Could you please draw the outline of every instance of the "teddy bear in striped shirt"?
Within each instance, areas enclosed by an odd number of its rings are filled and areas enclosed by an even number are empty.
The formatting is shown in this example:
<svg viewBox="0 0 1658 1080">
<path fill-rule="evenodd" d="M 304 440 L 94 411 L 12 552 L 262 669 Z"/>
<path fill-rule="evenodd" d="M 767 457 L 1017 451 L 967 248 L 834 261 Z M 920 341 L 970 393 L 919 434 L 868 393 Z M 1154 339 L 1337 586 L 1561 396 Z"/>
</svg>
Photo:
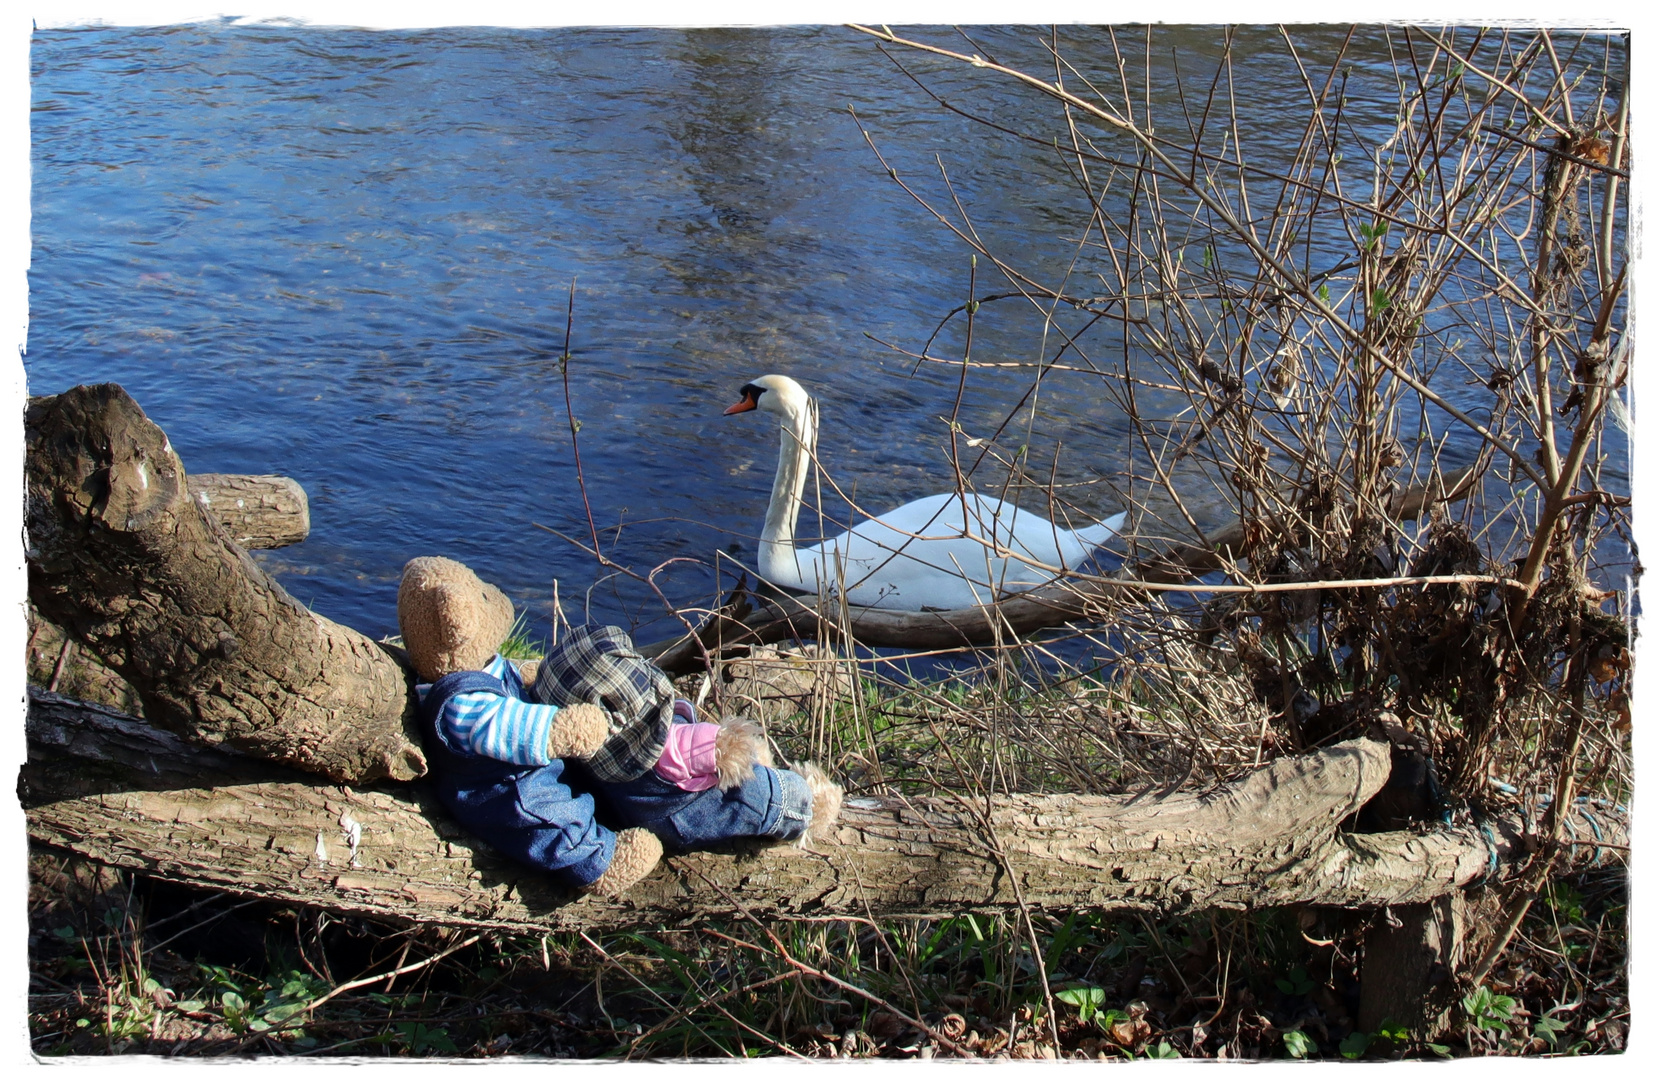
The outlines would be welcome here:
<svg viewBox="0 0 1658 1080">
<path fill-rule="evenodd" d="M 805 842 L 831 836 L 843 793 L 815 764 L 776 769 L 759 725 L 741 716 L 715 724 L 698 721 L 692 703 L 676 697 L 667 676 L 635 651 L 626 633 L 613 626 L 579 626 L 540 662 L 513 663 L 498 652 L 513 626 L 513 605 L 502 592 L 453 559 L 421 556 L 406 564 L 399 592 L 398 613 L 405 648 L 417 676 L 422 733 L 439 797 L 458 821 L 493 847 L 578 889 L 617 897 L 655 868 L 663 851 L 713 847 L 738 838 Z"/>
</svg>

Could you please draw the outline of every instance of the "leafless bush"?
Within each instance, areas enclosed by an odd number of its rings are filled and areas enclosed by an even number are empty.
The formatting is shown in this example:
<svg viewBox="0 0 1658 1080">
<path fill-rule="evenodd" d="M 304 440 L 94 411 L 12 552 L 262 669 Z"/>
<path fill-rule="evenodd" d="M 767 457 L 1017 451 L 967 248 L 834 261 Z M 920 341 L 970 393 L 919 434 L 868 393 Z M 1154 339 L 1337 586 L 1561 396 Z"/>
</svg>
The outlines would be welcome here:
<svg viewBox="0 0 1658 1080">
<path fill-rule="evenodd" d="M 1135 516 L 1133 557 L 1195 541 L 1230 516 L 1243 527 L 1206 594 L 1142 595 L 1115 605 L 1101 641 L 1120 673 L 1109 694 L 1073 692 L 1048 718 L 1079 730 L 1018 741 L 1027 760 L 1056 743 L 1089 741 L 1120 774 L 1159 758 L 1171 768 L 1225 769 L 1349 735 L 1385 711 L 1426 737 L 1449 788 L 1466 799 L 1488 796 L 1490 775 L 1566 799 L 1583 785 L 1620 793 L 1627 778 L 1628 591 L 1633 563 L 1624 467 L 1626 118 L 1623 42 L 1603 35 L 1411 28 L 1372 31 L 1367 56 L 1373 89 L 1379 48 L 1394 98 L 1355 121 L 1352 37 L 1311 60 L 1287 30 L 1275 46 L 1300 85 L 1300 104 L 1269 117 L 1283 138 L 1252 146 L 1242 133 L 1263 130 L 1259 110 L 1236 89 L 1233 31 L 1209 68 L 1184 69 L 1149 29 L 1136 40 L 1098 29 L 1093 68 L 1078 69 L 1061 34 L 1047 37 L 1041 75 L 974 43 L 944 47 L 876 28 L 866 31 L 924 89 L 956 65 L 1052 101 L 1052 124 L 1011 130 L 954 87 L 937 101 L 1006 137 L 1050 146 L 1072 181 L 1079 210 L 1057 280 L 1005 258 L 952 185 L 891 174 L 1004 281 L 975 291 L 943 324 L 987 318 L 991 302 L 1033 305 L 1049 343 L 1009 421 L 1044 389 L 1087 378 L 1128 416 L 1131 448 L 1113 459 L 1117 494 Z M 994 437 L 956 468 L 978 490 L 1038 492 L 1052 507 L 1100 510 L 1098 490 L 1064 485 Z M 964 370 L 1021 365 L 932 352 L 939 333 L 912 356 Z M 1427 514 L 1400 521 L 1396 505 L 1408 488 L 1429 490 Z M 1097 595 L 1099 583 L 1074 574 L 1076 590 Z M 869 145 L 887 167 L 877 131 Z"/>
</svg>

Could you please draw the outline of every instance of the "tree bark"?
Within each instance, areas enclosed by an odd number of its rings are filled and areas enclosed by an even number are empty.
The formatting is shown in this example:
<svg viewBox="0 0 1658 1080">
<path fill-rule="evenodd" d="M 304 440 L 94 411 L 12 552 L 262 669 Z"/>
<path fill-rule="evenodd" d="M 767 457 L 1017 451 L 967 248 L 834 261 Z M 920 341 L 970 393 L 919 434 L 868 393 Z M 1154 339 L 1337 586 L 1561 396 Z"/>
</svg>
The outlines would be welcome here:
<svg viewBox="0 0 1658 1080">
<path fill-rule="evenodd" d="M 309 611 L 273 582 L 188 493 L 184 469 L 166 438 L 120 386 L 105 383 L 31 401 L 25 417 L 29 594 L 40 611 L 137 689 L 147 718 L 206 744 L 223 743 L 346 781 L 416 777 L 426 765 L 412 722 L 412 683 L 405 669 L 381 645 Z"/>
<path fill-rule="evenodd" d="M 992 644 L 1002 639 L 1079 620 L 1103 621 L 1129 597 L 1138 597 L 1132 589 L 1090 581 L 1059 581 L 984 607 L 914 612 L 849 606 L 843 611 L 837 603 L 813 596 L 794 597 L 762 583 L 755 591 L 740 585 L 728 603 L 707 620 L 697 633 L 648 645 L 640 650 L 674 677 L 703 668 L 705 654 L 716 657 L 737 646 L 769 644 L 803 638 L 851 638 L 863 646 L 921 649 L 948 649 Z M 1239 521 L 1207 537 L 1203 544 L 1185 544 L 1129 564 L 1120 576 L 1127 579 L 1168 584 L 1187 582 L 1237 559 L 1246 534 L 1246 524 Z M 1473 489 L 1474 472 L 1469 468 L 1401 492 L 1389 507 L 1399 521 L 1418 517 L 1432 505 L 1462 499 Z"/>
<path fill-rule="evenodd" d="M 317 787 L 315 778 L 226 749 L 202 749 L 116 712 L 33 690 L 28 722 L 29 761 L 19 782 L 32 840 L 103 863 L 194 886 L 380 918 L 538 930 L 670 925 L 743 910 L 766 915 L 929 915 L 1017 906 L 1014 878 L 1032 908 L 1058 910 L 1086 906 L 1159 913 L 1306 903 L 1345 906 L 1422 903 L 1488 876 L 1494 852 L 1499 879 L 1523 852 L 1521 820 L 1495 821 L 1492 846 L 1473 828 L 1374 834 L 1342 833 L 1337 826 L 1382 787 L 1390 767 L 1389 745 L 1360 738 L 1308 756 L 1279 760 L 1236 783 L 1205 794 L 1147 792 L 1137 796 L 1016 795 L 969 801 L 949 798 L 849 798 L 836 836 L 813 851 L 784 846 L 741 855 L 702 853 L 674 856 L 619 901 L 574 897 L 535 871 L 497 855 L 450 821 L 423 783 L 362 789 Z M 1625 825 L 1601 818 L 1603 842 L 1626 844 Z M 347 839 L 353 822 L 362 828 L 354 854 Z"/>
<path fill-rule="evenodd" d="M 247 549 L 272 549 L 299 543 L 306 539 L 310 530 L 308 499 L 302 486 L 292 478 L 276 475 L 200 474 L 188 477 L 188 489 L 199 505 L 218 521 L 234 542 Z"/>
<path fill-rule="evenodd" d="M 1436 1038 L 1445 1030 L 1458 988 L 1456 976 L 1464 964 L 1469 904 L 1461 893 L 1452 893 L 1427 902 L 1385 909 L 1376 925 L 1366 933 L 1360 979 L 1360 1001 L 1356 1028 L 1375 1033 L 1390 1021 L 1426 1039 Z"/>
<path fill-rule="evenodd" d="M 28 682 L 74 699 L 107 706 L 140 718 L 144 716 L 142 701 L 134 688 L 60 627 L 42 616 L 31 601 L 28 608 L 28 642 L 26 650 L 26 670 Z"/>
<path fill-rule="evenodd" d="M 250 549 L 277 548 L 302 541 L 309 532 L 308 502 L 303 488 L 290 477 L 261 475 L 203 474 L 187 477 L 187 488 L 208 515 L 214 517 L 240 546 Z M 136 689 L 37 609 L 31 600 L 28 611 L 27 678 L 32 683 L 76 699 L 106 705 L 135 716 L 144 716 L 142 700 Z"/>
</svg>

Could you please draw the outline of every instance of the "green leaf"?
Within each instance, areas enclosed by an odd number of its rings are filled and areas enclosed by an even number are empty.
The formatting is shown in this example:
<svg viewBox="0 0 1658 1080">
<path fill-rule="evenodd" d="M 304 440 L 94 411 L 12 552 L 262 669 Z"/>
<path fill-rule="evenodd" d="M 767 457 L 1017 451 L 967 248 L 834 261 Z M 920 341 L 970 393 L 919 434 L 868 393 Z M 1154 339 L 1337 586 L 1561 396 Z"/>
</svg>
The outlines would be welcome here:
<svg viewBox="0 0 1658 1080">
<path fill-rule="evenodd" d="M 53 932 L 58 937 L 66 942 L 73 942 L 76 938 L 76 931 L 70 926 L 57 927 Z"/>
<path fill-rule="evenodd" d="M 1287 995 L 1296 996 L 1304 996 L 1312 991 L 1316 984 L 1308 977 L 1304 968 L 1299 966 L 1291 969 L 1287 978 L 1275 979 L 1275 984 L 1281 992 Z"/>
<path fill-rule="evenodd" d="M 201 1011 L 205 1006 L 205 1002 L 198 999 L 189 999 L 175 1002 L 175 1008 L 184 1012 L 192 1012 Z"/>
<path fill-rule="evenodd" d="M 1452 1051 L 1447 1045 L 1434 1043 L 1426 1043 L 1426 1047 L 1435 1054 L 1442 1057 L 1448 1058 L 1452 1056 Z"/>
<path fill-rule="evenodd" d="M 239 1013 L 246 1010 L 246 1001 L 236 991 L 226 991 L 221 996 L 221 1003 L 227 1012 Z"/>
<path fill-rule="evenodd" d="M 1409 1030 L 1404 1026 L 1389 1019 L 1383 1021 L 1376 1034 L 1397 1043 L 1408 1041 L 1409 1037 Z"/>
<path fill-rule="evenodd" d="M 1283 1033 L 1283 1043 L 1288 1054 L 1294 1059 L 1303 1059 L 1316 1050 L 1316 1045 L 1312 1039 L 1300 1030 L 1290 1030 Z"/>
<path fill-rule="evenodd" d="M 1078 1008 L 1081 1021 L 1087 1023 L 1103 1003 L 1106 996 L 1105 991 L 1098 987 L 1077 987 L 1060 991 L 1055 996 L 1058 1000 Z"/>
<path fill-rule="evenodd" d="M 1372 1037 L 1367 1033 L 1360 1031 L 1355 1031 L 1341 1041 L 1338 1048 L 1342 1056 L 1351 1060 L 1356 1060 L 1362 1057 L 1368 1048 Z"/>
<path fill-rule="evenodd" d="M 1109 1032 L 1115 1025 L 1124 1024 L 1132 1024 L 1132 1018 L 1127 1012 L 1117 1009 L 1110 1009 L 1104 1011 L 1097 1016 L 1096 1021 L 1101 1030 Z"/>
<path fill-rule="evenodd" d="M 1166 1040 L 1162 1040 L 1154 1047 L 1147 1047 L 1146 1056 L 1153 1059 L 1176 1059 L 1181 1056 Z"/>
<path fill-rule="evenodd" d="M 393 1026 L 408 1039 L 411 1051 L 418 1052 L 429 1050 L 435 1050 L 442 1053 L 453 1054 L 458 1050 L 444 1028 L 431 1028 L 419 1023 L 398 1023 Z"/>
<path fill-rule="evenodd" d="M 1327 284 L 1320 284 L 1318 291 L 1318 295 L 1321 301 L 1327 305 L 1330 303 L 1330 294 Z"/>
<path fill-rule="evenodd" d="M 1547 1042 L 1551 1049 L 1558 1049 L 1558 1035 L 1568 1027 L 1566 1022 L 1556 1017 L 1549 1016 L 1541 1019 L 1534 1025 L 1533 1034 Z"/>
</svg>

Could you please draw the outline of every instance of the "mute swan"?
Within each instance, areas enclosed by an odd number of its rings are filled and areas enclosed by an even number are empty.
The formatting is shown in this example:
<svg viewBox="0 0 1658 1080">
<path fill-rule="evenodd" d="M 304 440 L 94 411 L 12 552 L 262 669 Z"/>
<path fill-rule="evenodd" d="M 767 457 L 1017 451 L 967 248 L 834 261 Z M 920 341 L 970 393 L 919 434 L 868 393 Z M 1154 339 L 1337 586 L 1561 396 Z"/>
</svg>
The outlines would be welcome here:
<svg viewBox="0 0 1658 1080">
<path fill-rule="evenodd" d="M 795 535 L 802 494 L 818 431 L 817 403 L 797 381 L 774 373 L 743 385 L 740 400 L 725 410 L 725 416 L 755 410 L 779 415 L 781 443 L 777 470 L 759 548 L 759 573 L 775 586 L 814 593 L 841 593 L 854 605 L 901 610 L 933 610 L 972 607 L 1046 583 L 1053 577 L 1040 566 L 1075 568 L 1120 529 L 1126 514 L 1073 532 L 1008 502 L 968 493 L 965 502 L 954 491 L 917 499 L 814 546 L 797 546 Z M 1010 550 L 1039 566 L 1003 555 Z"/>
</svg>

